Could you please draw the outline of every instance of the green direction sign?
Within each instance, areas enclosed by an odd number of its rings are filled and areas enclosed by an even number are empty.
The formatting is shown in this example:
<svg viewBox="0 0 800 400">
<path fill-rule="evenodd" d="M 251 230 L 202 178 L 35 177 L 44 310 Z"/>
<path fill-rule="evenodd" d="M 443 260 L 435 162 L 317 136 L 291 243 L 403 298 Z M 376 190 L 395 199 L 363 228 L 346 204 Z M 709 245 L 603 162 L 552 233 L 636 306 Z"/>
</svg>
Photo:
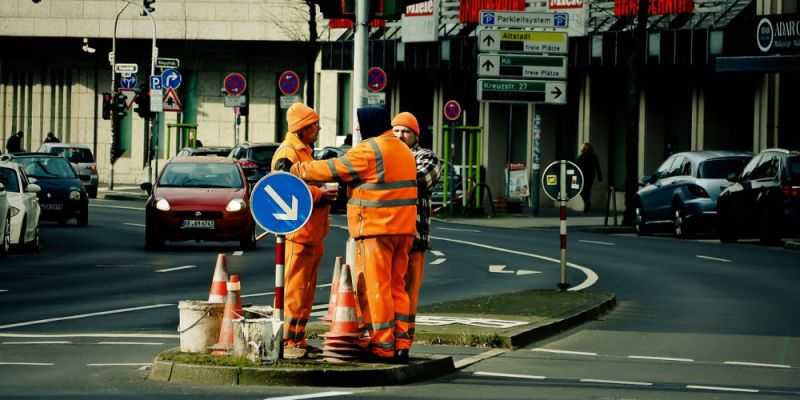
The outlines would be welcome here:
<svg viewBox="0 0 800 400">
<path fill-rule="evenodd" d="M 557 104 L 566 104 L 566 81 L 522 80 L 500 79 L 478 79 L 477 84 L 477 97 L 479 101 L 487 102 L 508 103 L 534 103 Z"/>
<path fill-rule="evenodd" d="M 483 52 L 488 51 L 528 53 L 568 54 L 568 36 L 566 32 L 543 32 L 512 30 L 496 30 L 484 29 L 479 32 L 479 51 Z"/>
<path fill-rule="evenodd" d="M 478 75 L 485 77 L 515 77 L 532 78 L 555 79 L 567 79 L 567 57 L 563 56 L 508 55 L 504 54 L 479 54 L 478 63 Z"/>
</svg>

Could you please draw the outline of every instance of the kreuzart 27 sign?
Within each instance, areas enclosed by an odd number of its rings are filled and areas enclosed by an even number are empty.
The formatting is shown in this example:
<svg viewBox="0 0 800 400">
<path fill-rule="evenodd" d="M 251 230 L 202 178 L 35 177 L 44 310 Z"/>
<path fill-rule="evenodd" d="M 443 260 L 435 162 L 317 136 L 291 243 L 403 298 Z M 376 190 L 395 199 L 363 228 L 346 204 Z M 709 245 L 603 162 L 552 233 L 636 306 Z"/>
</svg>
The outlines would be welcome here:
<svg viewBox="0 0 800 400">
<path fill-rule="evenodd" d="M 758 48 L 762 54 L 796 54 L 800 53 L 800 14 L 782 14 L 780 15 L 766 15 L 761 18 L 757 24 L 756 31 L 756 43 Z"/>
<path fill-rule="evenodd" d="M 668 14 L 691 13 L 693 10 L 693 0 L 650 0 L 648 8 L 648 15 L 655 15 Z M 615 0 L 615 16 L 636 16 L 638 13 L 640 0 Z"/>
</svg>

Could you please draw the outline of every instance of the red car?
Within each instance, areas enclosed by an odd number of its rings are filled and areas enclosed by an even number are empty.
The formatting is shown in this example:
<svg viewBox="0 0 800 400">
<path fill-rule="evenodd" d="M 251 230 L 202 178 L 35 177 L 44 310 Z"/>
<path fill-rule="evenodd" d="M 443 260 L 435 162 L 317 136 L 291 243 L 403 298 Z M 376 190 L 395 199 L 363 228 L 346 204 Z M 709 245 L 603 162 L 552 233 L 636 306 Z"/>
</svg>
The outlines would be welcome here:
<svg viewBox="0 0 800 400">
<path fill-rule="evenodd" d="M 250 187 L 241 166 L 232 158 L 210 157 L 175 157 L 165 165 L 155 186 L 149 182 L 143 183 L 140 187 L 150 195 L 146 207 L 146 222 L 145 243 L 147 249 L 155 249 L 163 247 L 165 240 L 174 241 L 239 241 L 242 248 L 250 250 L 256 246 L 255 224 L 249 209 Z"/>
</svg>

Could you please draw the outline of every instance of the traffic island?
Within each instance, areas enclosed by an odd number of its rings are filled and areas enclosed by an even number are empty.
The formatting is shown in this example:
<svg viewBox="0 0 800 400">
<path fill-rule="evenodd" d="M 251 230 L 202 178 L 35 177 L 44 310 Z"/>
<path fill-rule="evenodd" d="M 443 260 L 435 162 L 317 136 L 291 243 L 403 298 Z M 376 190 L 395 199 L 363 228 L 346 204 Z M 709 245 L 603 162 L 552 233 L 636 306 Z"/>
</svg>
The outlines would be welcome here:
<svg viewBox="0 0 800 400">
<path fill-rule="evenodd" d="M 218 357 L 202 354 L 180 352 L 177 347 L 159 354 L 155 359 L 149 378 L 154 380 L 177 382 L 231 385 L 294 385 L 352 387 L 398 385 L 439 377 L 454 372 L 455 368 L 452 357 L 439 355 L 413 355 L 408 364 L 392 364 L 355 362 L 339 364 L 328 363 L 318 359 L 280 360 L 270 365 L 260 365 L 241 358 L 229 357 Z"/>
</svg>

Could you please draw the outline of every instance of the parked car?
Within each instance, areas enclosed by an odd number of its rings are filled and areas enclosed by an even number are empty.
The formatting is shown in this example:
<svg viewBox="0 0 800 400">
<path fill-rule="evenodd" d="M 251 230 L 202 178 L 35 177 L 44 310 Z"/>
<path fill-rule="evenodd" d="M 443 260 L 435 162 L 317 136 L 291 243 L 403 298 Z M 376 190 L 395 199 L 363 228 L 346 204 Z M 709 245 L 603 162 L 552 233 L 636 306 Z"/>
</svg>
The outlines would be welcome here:
<svg viewBox="0 0 800 400">
<path fill-rule="evenodd" d="M 35 178 L 29 178 L 20 164 L 0 160 L 0 185 L 4 186 L 10 208 L 9 213 L 8 244 L 32 251 L 38 250 L 40 244 L 39 227 L 39 220 L 41 212 L 37 196 L 41 189 L 35 182 Z M 2 215 L 2 207 L 0 207 L 0 215 Z"/>
<path fill-rule="evenodd" d="M 229 157 L 237 160 L 244 170 L 249 182 L 254 183 L 261 179 L 262 177 L 271 172 L 271 164 L 273 156 L 281 144 L 275 143 L 243 143 L 234 147 L 229 154 Z"/>
<path fill-rule="evenodd" d="M 37 194 L 38 202 L 41 209 L 41 220 L 55 220 L 62 225 L 66 224 L 70 219 L 76 218 L 78 226 L 84 227 L 88 226 L 88 209 L 89 197 L 74 168 L 67 159 L 61 155 L 49 153 L 16 153 L 3 157 L 21 165 L 29 178 L 36 178 L 36 183 L 41 189 Z"/>
<path fill-rule="evenodd" d="M 146 210 L 145 244 L 147 249 L 157 249 L 163 247 L 166 240 L 173 241 L 231 241 L 238 240 L 242 249 L 252 249 L 256 246 L 255 223 L 249 210 L 250 187 L 243 170 L 235 160 L 228 158 L 202 157 L 175 157 L 165 165 L 155 185 L 148 182 L 141 184 L 141 188 L 149 194 Z"/>
<path fill-rule="evenodd" d="M 62 155 L 75 166 L 90 198 L 96 198 L 98 189 L 98 176 L 96 162 L 91 150 L 88 146 L 80 144 L 60 143 L 43 143 L 37 151 L 40 152 L 58 154 Z"/>
<path fill-rule="evenodd" d="M 10 251 L 11 223 L 11 209 L 7 197 L 7 193 L 4 185 L 0 182 L 0 232 L 2 235 L 0 238 L 0 256 L 5 256 Z"/>
<path fill-rule="evenodd" d="M 187 147 L 180 150 L 176 156 L 214 156 L 227 157 L 230 153 L 233 148 L 227 147 L 199 147 L 195 148 Z"/>
<path fill-rule="evenodd" d="M 339 147 L 331 146 L 327 146 L 314 151 L 314 158 L 318 160 L 325 160 L 333 158 L 337 158 L 342 156 L 351 149 L 351 146 L 343 146 Z M 346 212 L 346 208 L 348 200 L 348 186 L 340 184 L 338 188 L 337 198 L 331 205 L 331 212 L 335 213 Z"/>
<path fill-rule="evenodd" d="M 800 152 L 781 149 L 766 149 L 754 157 L 738 175 L 731 174 L 728 179 L 733 183 L 718 196 L 718 220 L 717 227 L 720 240 L 724 243 L 735 242 L 738 238 L 757 236 L 764 245 L 778 243 L 782 237 L 800 233 Z"/>
<path fill-rule="evenodd" d="M 677 153 L 667 158 L 653 175 L 643 177 L 642 182 L 646 185 L 637 192 L 634 199 L 635 209 L 635 228 L 638 235 L 648 235 L 659 228 L 671 230 L 677 237 L 687 237 L 704 226 L 714 227 L 714 219 L 717 214 L 717 198 L 722 190 L 730 184 L 726 178 L 729 174 L 738 174 L 752 157 L 754 153 L 738 151 L 697 151 Z"/>
</svg>

